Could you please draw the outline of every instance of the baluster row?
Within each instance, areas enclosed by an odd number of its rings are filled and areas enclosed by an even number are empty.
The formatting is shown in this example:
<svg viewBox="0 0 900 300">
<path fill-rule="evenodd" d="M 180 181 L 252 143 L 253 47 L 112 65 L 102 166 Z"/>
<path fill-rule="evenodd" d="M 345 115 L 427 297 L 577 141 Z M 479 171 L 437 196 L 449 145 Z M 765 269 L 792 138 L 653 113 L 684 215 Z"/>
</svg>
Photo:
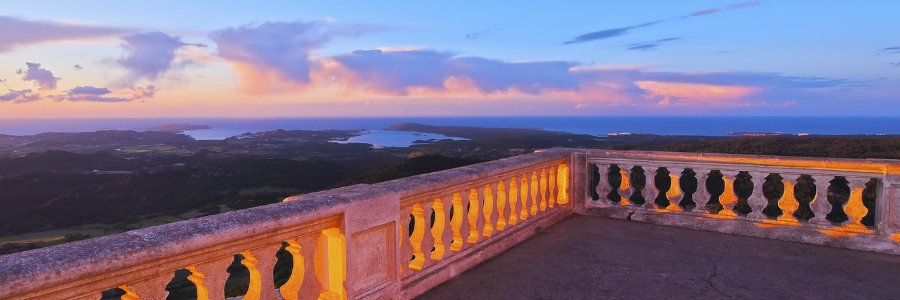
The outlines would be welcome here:
<svg viewBox="0 0 900 300">
<path fill-rule="evenodd" d="M 862 222 L 874 206 L 863 201 L 863 191 L 873 179 L 865 176 L 845 177 L 819 174 L 807 175 L 799 173 L 768 173 L 756 171 L 724 170 L 633 165 L 629 164 L 612 164 L 590 163 L 588 167 L 588 196 L 592 204 L 604 207 L 617 205 L 642 207 L 659 211 L 687 211 L 717 218 L 734 218 L 741 217 L 764 220 L 773 218 L 779 222 L 795 224 L 801 221 L 826 226 L 838 226 L 844 230 L 869 232 L 868 226 Z M 842 188 L 840 183 L 845 181 L 849 189 L 846 199 L 829 200 L 829 191 Z M 766 195 L 766 190 L 774 190 L 776 185 L 783 185 L 781 194 L 770 200 Z M 743 187 L 741 196 L 736 185 L 740 182 Z M 795 193 L 803 189 L 803 198 Z M 657 174 L 661 178 L 666 180 L 657 183 Z M 798 187 L 799 181 L 803 181 L 803 187 Z"/>
<path fill-rule="evenodd" d="M 239 252 L 240 262 L 249 274 L 248 286 L 243 299 L 251 300 L 264 299 L 281 299 L 294 300 L 303 298 L 336 299 L 346 299 L 345 283 L 346 279 L 346 241 L 339 228 L 329 228 L 320 232 L 286 240 L 282 243 L 268 245 Z M 224 256 L 218 259 L 186 266 L 182 269 L 190 273 L 186 278 L 196 290 L 196 300 L 226 299 L 226 282 L 231 275 L 227 271 L 235 259 L 235 256 Z M 176 271 L 172 269 L 172 273 L 164 273 L 144 280 L 123 283 L 114 289 L 104 292 L 104 294 L 121 294 L 120 299 L 125 300 L 148 299 L 166 299 L 170 293 L 166 289 Z M 281 250 L 286 251 L 292 267 L 286 278 L 278 278 L 285 283 L 276 289 L 275 267 L 277 263 L 282 263 L 276 255 Z M 83 299 L 97 299 L 99 295 L 86 295 Z"/>
<path fill-rule="evenodd" d="M 521 224 L 543 212 L 568 203 L 569 169 L 564 162 L 549 164 L 504 176 L 500 180 L 452 189 L 445 194 L 429 199 L 416 200 L 401 208 L 400 237 L 401 257 L 409 260 L 401 262 L 400 269 L 401 273 L 423 269 L 496 235 L 500 232 Z"/>
</svg>

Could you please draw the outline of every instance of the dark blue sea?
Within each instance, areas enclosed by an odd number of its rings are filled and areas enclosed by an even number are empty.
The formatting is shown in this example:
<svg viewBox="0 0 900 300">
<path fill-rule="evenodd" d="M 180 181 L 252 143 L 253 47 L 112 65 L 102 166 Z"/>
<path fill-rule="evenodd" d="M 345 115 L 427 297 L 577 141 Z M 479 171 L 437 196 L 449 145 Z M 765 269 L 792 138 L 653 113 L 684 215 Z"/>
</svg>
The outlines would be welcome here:
<svg viewBox="0 0 900 300">
<path fill-rule="evenodd" d="M 867 134 L 871 135 L 900 134 L 900 117 L 733 117 L 729 116 L 677 117 L 644 116 L 630 117 L 598 116 L 594 117 L 383 117 L 361 118 L 281 118 L 259 119 L 207 118 L 116 119 L 0 119 L 0 134 L 22 135 L 46 132 L 76 132 L 112 129 L 121 130 L 145 130 L 159 125 L 175 124 L 208 125 L 211 129 L 193 130 L 184 132 L 198 139 L 221 139 L 244 133 L 283 129 L 289 130 L 360 129 L 368 130 L 366 134 L 351 141 L 369 143 L 381 146 L 404 146 L 415 140 L 426 140 L 432 138 L 445 138 L 440 135 L 430 134 L 394 132 L 382 130 L 392 124 L 410 122 L 435 125 L 528 128 L 561 131 L 602 136 L 612 133 L 679 135 L 722 136 L 729 132 L 777 132 L 789 134 L 805 134 L 844 135 Z"/>
</svg>

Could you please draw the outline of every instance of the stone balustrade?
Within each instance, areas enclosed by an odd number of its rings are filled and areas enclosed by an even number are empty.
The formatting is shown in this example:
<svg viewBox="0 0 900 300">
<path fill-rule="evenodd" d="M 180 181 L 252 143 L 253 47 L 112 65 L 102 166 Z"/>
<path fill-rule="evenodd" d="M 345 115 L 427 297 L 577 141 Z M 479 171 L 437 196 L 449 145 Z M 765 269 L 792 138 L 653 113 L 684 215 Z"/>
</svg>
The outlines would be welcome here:
<svg viewBox="0 0 900 300">
<path fill-rule="evenodd" d="M 900 254 L 900 186 L 898 161 L 888 160 L 862 160 L 655 152 L 588 150 L 578 156 L 586 162 L 586 194 L 583 207 L 587 213 L 659 224 L 777 239 L 896 254 Z"/>
<path fill-rule="evenodd" d="M 358 185 L 291 197 L 280 203 L 235 211 L 0 257 L 0 299 L 165 299 L 169 293 L 166 289 L 181 271 L 194 289 L 197 299 L 224 299 L 229 267 L 239 263 L 249 274 L 249 282 L 242 299 L 332 299 L 411 298 L 526 239 L 543 227 L 549 226 L 572 213 L 570 165 L 572 150 L 554 149 L 506 159 L 370 185 Z M 275 265 L 288 265 L 289 274 L 276 284 Z"/>
<path fill-rule="evenodd" d="M 589 214 L 675 226 L 881 252 L 900 255 L 900 162 L 888 160 L 857 160 L 572 149 L 552 149 L 546 151 L 370 185 L 358 185 L 291 197 L 280 203 L 236 211 L 0 257 L 0 299 L 98 299 L 102 296 L 123 299 L 164 299 L 177 274 L 184 274 L 198 299 L 224 299 L 229 266 L 242 266 L 249 275 L 244 299 L 410 299 L 521 242 L 541 230 L 574 213 Z M 276 278 L 277 265 L 288 272 Z"/>
</svg>

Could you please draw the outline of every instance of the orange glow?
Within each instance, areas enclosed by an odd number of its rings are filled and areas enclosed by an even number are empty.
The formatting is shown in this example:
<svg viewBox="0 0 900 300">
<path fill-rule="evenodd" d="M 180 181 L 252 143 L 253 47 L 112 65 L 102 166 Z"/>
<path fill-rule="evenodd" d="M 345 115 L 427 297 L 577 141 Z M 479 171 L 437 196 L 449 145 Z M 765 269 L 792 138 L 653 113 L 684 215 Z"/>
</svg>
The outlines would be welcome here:
<svg viewBox="0 0 900 300">
<path fill-rule="evenodd" d="M 120 298 L 122 300 L 139 300 L 139 295 L 132 290 L 131 290 L 127 285 L 123 284 L 117 287 L 125 292 Z"/>
<path fill-rule="evenodd" d="M 477 227 L 478 225 L 477 221 L 479 217 L 480 205 L 479 196 L 476 188 L 473 187 L 468 194 L 468 200 L 469 208 L 468 215 L 469 232 L 467 236 L 467 242 L 470 244 L 474 244 L 480 239 L 480 234 Z"/>
<path fill-rule="evenodd" d="M 240 263 L 248 269 L 249 273 L 249 287 L 243 299 L 248 300 L 259 300 L 261 297 L 261 287 L 262 283 L 261 276 L 260 272 L 256 266 L 259 260 L 248 250 L 239 252 L 243 257 Z"/>
<path fill-rule="evenodd" d="M 517 177 L 510 178 L 509 199 L 509 203 L 510 211 L 508 225 L 515 225 L 518 221 L 518 210 L 517 212 L 518 195 L 519 191 L 518 190 Z"/>
<path fill-rule="evenodd" d="M 412 245 L 414 259 L 409 262 L 409 269 L 416 270 L 421 270 L 425 261 L 424 252 L 422 246 L 425 233 L 426 224 L 424 214 L 424 209 L 420 203 L 415 203 L 412 208 L 411 213 L 413 215 L 414 223 L 413 231 L 409 238 Z"/>
<path fill-rule="evenodd" d="M 683 104 L 686 102 L 720 103 L 726 105 L 733 105 L 736 103 L 728 103 L 727 100 L 732 100 L 739 99 L 758 92 L 758 88 L 743 86 L 734 86 L 672 82 L 649 81 L 634 81 L 635 84 L 649 93 L 648 99 L 658 101 L 658 105 L 665 106 Z M 682 103 L 672 103 L 676 99 Z"/>
<path fill-rule="evenodd" d="M 489 237 L 492 235 L 494 227 L 491 221 L 491 217 L 493 213 L 494 205 L 494 199 L 493 190 L 490 184 L 485 184 L 483 191 L 484 191 L 483 198 L 484 199 L 483 206 L 483 216 L 485 221 L 482 235 L 485 237 Z"/>
<path fill-rule="evenodd" d="M 733 179 L 725 177 L 724 175 L 723 179 L 725 184 L 723 194 L 719 196 L 719 201 L 723 208 L 717 215 L 722 216 L 733 217 L 737 217 L 737 214 L 730 208 L 737 203 L 737 196 L 734 192 L 734 188 Z"/>
<path fill-rule="evenodd" d="M 184 268 L 188 270 L 191 274 L 186 278 L 195 285 L 197 292 L 197 300 L 209 300 L 209 295 L 208 288 L 204 285 L 203 280 L 205 280 L 206 276 L 198 271 L 194 265 Z"/>
<path fill-rule="evenodd" d="M 434 242 L 434 249 L 431 253 L 431 259 L 436 260 L 440 260 L 444 256 L 446 249 L 443 239 L 443 233 L 445 229 L 446 220 L 444 202 L 441 198 L 436 198 L 433 203 L 432 207 L 434 214 L 433 226 L 431 232 Z"/>
<path fill-rule="evenodd" d="M 620 191 L 624 191 L 630 188 L 628 171 L 624 169 L 620 169 L 621 181 L 619 189 Z"/>
<path fill-rule="evenodd" d="M 497 230 L 501 231 L 505 229 L 507 224 L 506 219 L 506 215 L 505 210 L 507 202 L 507 193 L 504 180 L 500 180 L 497 185 L 497 213 L 498 217 L 497 224 Z"/>
<path fill-rule="evenodd" d="M 339 300 L 347 299 L 347 295 L 343 285 L 346 280 L 346 241 L 344 236 L 337 227 L 323 230 L 317 242 L 316 261 L 316 271 L 324 290 L 320 294 L 318 299 Z"/>
<path fill-rule="evenodd" d="M 567 163 L 560 163 L 558 167 L 557 176 L 557 202 L 561 205 L 568 204 L 569 202 L 568 186 L 569 182 L 569 169 Z"/>
<path fill-rule="evenodd" d="M 899 243 L 900 243 L 900 233 L 894 233 L 891 238 L 894 242 Z"/>
<path fill-rule="evenodd" d="M 799 221 L 792 215 L 799 207 L 799 203 L 794 196 L 794 182 L 787 180 L 782 181 L 784 182 L 783 196 L 777 201 L 778 205 L 782 210 L 782 214 L 776 219 L 779 221 L 789 223 L 796 223 Z"/>
<path fill-rule="evenodd" d="M 453 215 L 451 219 L 451 228 L 453 232 L 453 239 L 450 246 L 451 251 L 459 252 L 462 248 L 463 244 L 461 228 L 463 223 L 464 214 L 464 210 L 462 202 L 462 198 L 459 192 L 455 192 L 457 193 L 453 193 L 451 202 L 453 207 Z"/>
<path fill-rule="evenodd" d="M 302 286 L 305 275 L 305 262 L 301 253 L 302 247 L 296 239 L 287 239 L 287 246 L 284 250 L 291 254 L 293 264 L 290 277 L 279 289 L 280 294 L 284 300 L 297 300 L 300 287 Z"/>
</svg>

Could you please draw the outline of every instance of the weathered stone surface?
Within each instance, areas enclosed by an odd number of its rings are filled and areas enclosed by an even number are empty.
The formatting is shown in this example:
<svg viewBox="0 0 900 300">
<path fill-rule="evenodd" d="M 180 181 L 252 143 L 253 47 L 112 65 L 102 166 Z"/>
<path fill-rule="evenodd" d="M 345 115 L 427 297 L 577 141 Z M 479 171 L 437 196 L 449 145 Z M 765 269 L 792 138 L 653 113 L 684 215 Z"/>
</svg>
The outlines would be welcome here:
<svg viewBox="0 0 900 300">
<path fill-rule="evenodd" d="M 900 257 L 874 253 L 700 231 L 589 216 L 573 215 L 515 247 L 424 294 L 418 299 L 728 299 L 891 299 L 900 295 Z"/>
</svg>

